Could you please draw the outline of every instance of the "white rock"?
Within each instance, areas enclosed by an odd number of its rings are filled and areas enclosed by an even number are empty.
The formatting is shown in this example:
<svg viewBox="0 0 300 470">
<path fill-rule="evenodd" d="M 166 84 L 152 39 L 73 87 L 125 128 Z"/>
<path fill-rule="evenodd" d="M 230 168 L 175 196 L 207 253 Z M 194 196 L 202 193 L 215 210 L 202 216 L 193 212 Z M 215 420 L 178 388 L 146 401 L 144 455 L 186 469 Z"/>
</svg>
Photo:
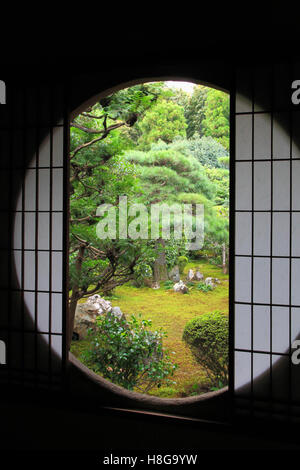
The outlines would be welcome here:
<svg viewBox="0 0 300 470">
<path fill-rule="evenodd" d="M 174 292 L 187 293 L 189 290 L 187 286 L 186 286 L 182 280 L 181 280 L 173 286 L 173 288 Z"/>
</svg>

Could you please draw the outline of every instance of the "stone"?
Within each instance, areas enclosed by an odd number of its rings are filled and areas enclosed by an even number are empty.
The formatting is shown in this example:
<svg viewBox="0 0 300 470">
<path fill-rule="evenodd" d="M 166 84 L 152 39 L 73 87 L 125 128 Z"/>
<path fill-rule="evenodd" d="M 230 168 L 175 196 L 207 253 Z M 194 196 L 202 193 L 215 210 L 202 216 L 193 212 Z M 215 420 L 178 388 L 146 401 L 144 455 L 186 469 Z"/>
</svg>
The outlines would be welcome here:
<svg viewBox="0 0 300 470">
<path fill-rule="evenodd" d="M 159 289 L 160 288 L 160 284 L 158 282 L 154 282 L 152 285 L 152 289 Z"/>
<path fill-rule="evenodd" d="M 193 279 L 197 281 L 203 281 L 204 277 L 202 273 L 201 272 L 197 270 L 195 273 L 195 274 Z"/>
<path fill-rule="evenodd" d="M 189 269 L 187 276 L 187 281 L 192 281 L 194 278 L 194 271 L 191 269 Z"/>
<path fill-rule="evenodd" d="M 174 292 L 187 293 L 189 290 L 187 286 L 186 286 L 182 280 L 181 280 L 173 286 L 173 288 Z"/>
<path fill-rule="evenodd" d="M 176 265 L 170 271 L 168 275 L 170 280 L 174 282 L 179 282 L 180 280 L 180 276 L 179 267 L 180 266 Z"/>
<path fill-rule="evenodd" d="M 96 320 L 97 316 L 99 315 L 97 307 L 90 304 L 85 303 L 81 304 L 78 304 L 76 310 L 74 322 L 73 335 L 77 337 L 78 340 L 84 339 L 87 335 L 89 329 L 95 328 Z"/>
<path fill-rule="evenodd" d="M 86 303 L 90 305 L 94 305 L 98 310 L 99 315 L 110 311 L 112 310 L 111 302 L 107 301 L 100 296 L 99 294 L 95 294 L 94 296 L 89 297 Z"/>
<path fill-rule="evenodd" d="M 112 308 L 111 313 L 120 320 L 122 319 L 126 319 L 125 314 L 121 311 L 120 307 L 117 306 Z"/>
<path fill-rule="evenodd" d="M 207 286 L 211 286 L 213 289 L 216 285 L 214 281 L 214 278 L 210 277 L 207 277 L 205 280 L 205 285 Z"/>
<path fill-rule="evenodd" d="M 73 334 L 79 339 L 84 339 L 87 335 L 89 329 L 94 329 L 96 325 L 96 318 L 100 315 L 106 314 L 112 310 L 111 302 L 107 301 L 97 294 L 89 297 L 85 303 L 78 303 L 76 309 L 74 323 Z"/>
</svg>

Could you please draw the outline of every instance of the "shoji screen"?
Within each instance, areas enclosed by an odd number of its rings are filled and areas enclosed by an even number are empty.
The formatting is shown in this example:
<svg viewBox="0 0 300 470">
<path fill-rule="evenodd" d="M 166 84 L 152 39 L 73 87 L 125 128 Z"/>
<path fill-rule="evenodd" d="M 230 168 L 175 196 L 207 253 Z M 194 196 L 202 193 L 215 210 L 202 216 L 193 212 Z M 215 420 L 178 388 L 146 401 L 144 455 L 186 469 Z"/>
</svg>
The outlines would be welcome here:
<svg viewBox="0 0 300 470">
<path fill-rule="evenodd" d="M 268 66 L 239 68 L 236 79 L 235 130 L 235 203 L 234 220 L 235 224 L 234 325 L 234 385 L 235 409 L 237 414 L 262 418 L 300 420 L 300 365 L 293 365 L 291 358 L 293 341 L 300 336 L 300 111 L 291 102 L 291 82 L 300 77 L 298 66 L 287 64 L 275 64 Z"/>
<path fill-rule="evenodd" d="M 63 190 L 65 174 L 65 158 L 67 133 L 65 132 L 64 109 L 65 99 L 62 85 L 53 85 L 20 87 L 12 84 L 7 86 L 6 105 L 1 107 L 0 140 L 1 159 L 0 208 L 3 228 L 0 232 L 1 266 L 0 283 L 1 306 L 0 319 L 0 339 L 6 343 L 7 364 L 0 366 L 0 379 L 4 382 L 56 388 L 60 388 L 64 377 L 65 351 L 65 317 L 64 313 L 66 302 L 64 290 L 66 259 L 63 213 L 66 213 L 66 196 Z"/>
</svg>

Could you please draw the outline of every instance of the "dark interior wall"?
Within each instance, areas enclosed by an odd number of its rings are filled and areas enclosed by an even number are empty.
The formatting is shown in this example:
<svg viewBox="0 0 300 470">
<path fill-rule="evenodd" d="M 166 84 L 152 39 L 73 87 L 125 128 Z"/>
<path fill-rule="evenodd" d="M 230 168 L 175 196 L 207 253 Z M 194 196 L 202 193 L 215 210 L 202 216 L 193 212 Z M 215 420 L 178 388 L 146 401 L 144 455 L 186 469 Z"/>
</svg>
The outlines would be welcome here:
<svg viewBox="0 0 300 470">
<path fill-rule="evenodd" d="M 100 93 L 123 84 L 137 80 L 162 78 L 167 79 L 177 78 L 196 80 L 230 91 L 233 84 L 233 73 L 237 64 L 243 64 L 250 60 L 254 63 L 263 63 L 276 58 L 284 63 L 298 55 L 295 43 L 286 44 L 273 42 L 271 48 L 269 42 L 261 43 L 246 42 L 242 45 L 238 42 L 224 43 L 221 49 L 218 41 L 208 43 L 205 52 L 196 47 L 188 49 L 152 51 L 150 47 L 142 56 L 139 51 L 121 49 L 113 54 L 103 53 L 98 64 L 94 57 L 84 57 L 88 67 L 77 69 L 75 58 L 50 56 L 38 59 L 34 58 L 15 60 L 10 59 L 3 62 L 3 77 L 9 87 L 20 88 L 28 86 L 32 87 L 57 80 L 64 85 L 70 82 L 71 90 L 68 105 L 70 111 L 77 109 L 80 105 Z M 95 448 L 102 439 L 101 448 L 108 448 L 110 444 L 112 448 L 130 448 L 130 441 L 126 436 L 129 429 L 135 435 L 137 448 L 147 448 L 150 441 L 153 449 L 161 444 L 170 448 L 181 445 L 186 448 L 196 447 L 199 438 L 203 449 L 224 448 L 224 444 L 235 449 L 265 446 L 271 448 L 278 446 L 280 441 L 283 448 L 289 447 L 282 436 L 272 437 L 269 442 L 248 434 L 243 428 L 244 438 L 238 437 L 239 430 L 232 434 L 221 426 L 209 430 L 204 427 L 198 428 L 185 422 L 184 426 L 175 420 L 167 423 L 161 418 L 157 417 L 152 420 L 140 417 L 137 421 L 122 414 L 117 415 L 106 411 L 102 413 L 98 410 L 98 419 L 91 413 L 78 412 L 75 408 L 81 408 L 80 397 L 76 398 L 71 407 L 62 409 L 55 401 L 52 404 L 47 396 L 47 402 L 52 408 L 45 409 L 45 403 L 42 393 L 39 405 L 34 405 L 28 393 L 23 393 L 22 387 L 14 389 L 14 393 L 9 401 L 7 394 L 1 399 L 3 423 L 6 423 L 2 441 L 3 448 L 17 448 L 78 449 L 81 445 L 82 449 Z M 115 434 L 105 432 L 106 428 L 119 429 L 123 432 L 113 441 Z M 22 105 L 15 101 L 15 114 L 22 116 Z M 60 434 L 56 434 L 54 416 L 60 424 Z M 0 119 L 10 119 L 0 107 Z M 157 427 L 166 431 L 156 434 Z M 81 440 L 79 429 L 85 429 Z M 30 426 L 25 429 L 21 422 L 25 422 Z M 43 429 L 43 438 L 38 431 L 39 427 Z M 67 434 L 66 445 L 61 443 Z M 142 428 L 143 432 L 138 436 L 137 430 Z M 0 194 L 0 199 L 6 198 L 6 194 Z M 28 434 L 23 440 L 24 432 Z M 23 64 L 27 64 L 26 71 Z"/>
</svg>

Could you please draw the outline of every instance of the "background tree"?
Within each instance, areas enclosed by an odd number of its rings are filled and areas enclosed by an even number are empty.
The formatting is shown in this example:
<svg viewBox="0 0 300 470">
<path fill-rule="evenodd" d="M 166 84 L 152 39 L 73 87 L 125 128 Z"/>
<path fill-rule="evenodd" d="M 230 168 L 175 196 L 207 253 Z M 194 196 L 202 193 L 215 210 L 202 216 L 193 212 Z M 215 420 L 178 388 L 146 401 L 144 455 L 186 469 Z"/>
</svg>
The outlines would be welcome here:
<svg viewBox="0 0 300 470">
<path fill-rule="evenodd" d="M 139 138 L 138 143 L 143 150 L 146 150 L 150 148 L 151 144 L 161 140 L 167 143 L 172 142 L 175 137 L 179 135 L 185 138 L 187 125 L 184 116 L 184 109 L 174 102 L 163 99 L 159 99 L 153 108 L 144 117 L 141 121 L 138 126 L 142 136 Z"/>
<path fill-rule="evenodd" d="M 206 100 L 205 118 L 202 122 L 203 128 L 203 132 L 205 136 L 210 136 L 217 140 L 227 151 L 229 148 L 229 95 L 223 92 L 210 88 L 212 89 L 208 89 Z"/>
<path fill-rule="evenodd" d="M 159 270 L 165 278 L 168 269 L 176 263 L 179 257 L 186 255 L 185 240 L 179 241 L 171 238 L 163 243 L 150 240 L 122 240 L 118 239 L 100 240 L 96 237 L 96 226 L 99 221 L 96 212 L 98 206 L 107 203 L 116 205 L 119 197 L 126 195 L 129 202 L 141 202 L 147 205 L 162 202 L 169 204 L 177 202 L 205 203 L 206 244 L 202 254 L 211 253 L 215 262 L 220 263 L 220 253 L 225 253 L 228 246 L 228 199 L 226 195 L 228 188 L 228 168 L 229 104 L 228 97 L 221 92 L 197 86 L 191 98 L 184 92 L 172 91 L 161 82 L 138 85 L 123 90 L 104 98 L 77 117 L 71 124 L 70 181 L 71 196 L 70 203 L 70 300 L 71 319 L 74 317 L 78 300 L 97 292 L 104 294 L 133 278 L 140 281 L 145 276 L 154 271 L 158 260 L 163 260 Z M 192 109 L 197 115 L 192 119 Z"/>
<path fill-rule="evenodd" d="M 108 292 L 118 285 L 125 283 L 134 276 L 134 269 L 144 252 L 142 244 L 124 240 L 99 240 L 96 235 L 96 226 L 99 220 L 96 215 L 97 206 L 106 203 L 116 203 L 120 195 L 132 196 L 137 189 L 136 173 L 134 167 L 122 159 L 121 155 L 124 149 L 130 146 L 130 141 L 124 137 L 120 139 L 118 129 L 133 127 L 146 111 L 150 109 L 161 94 L 162 83 L 139 85 L 124 90 L 104 98 L 77 117 L 71 124 L 70 179 L 70 319 L 69 341 L 71 340 L 74 320 L 77 303 L 80 298 L 89 296 L 97 292 Z"/>
<path fill-rule="evenodd" d="M 201 138 L 203 135 L 203 120 L 205 119 L 206 107 L 206 103 L 208 88 L 200 85 L 196 85 L 194 89 L 193 93 L 187 102 L 184 108 L 184 113 L 187 124 L 186 135 L 189 140 L 196 132 Z"/>
</svg>

